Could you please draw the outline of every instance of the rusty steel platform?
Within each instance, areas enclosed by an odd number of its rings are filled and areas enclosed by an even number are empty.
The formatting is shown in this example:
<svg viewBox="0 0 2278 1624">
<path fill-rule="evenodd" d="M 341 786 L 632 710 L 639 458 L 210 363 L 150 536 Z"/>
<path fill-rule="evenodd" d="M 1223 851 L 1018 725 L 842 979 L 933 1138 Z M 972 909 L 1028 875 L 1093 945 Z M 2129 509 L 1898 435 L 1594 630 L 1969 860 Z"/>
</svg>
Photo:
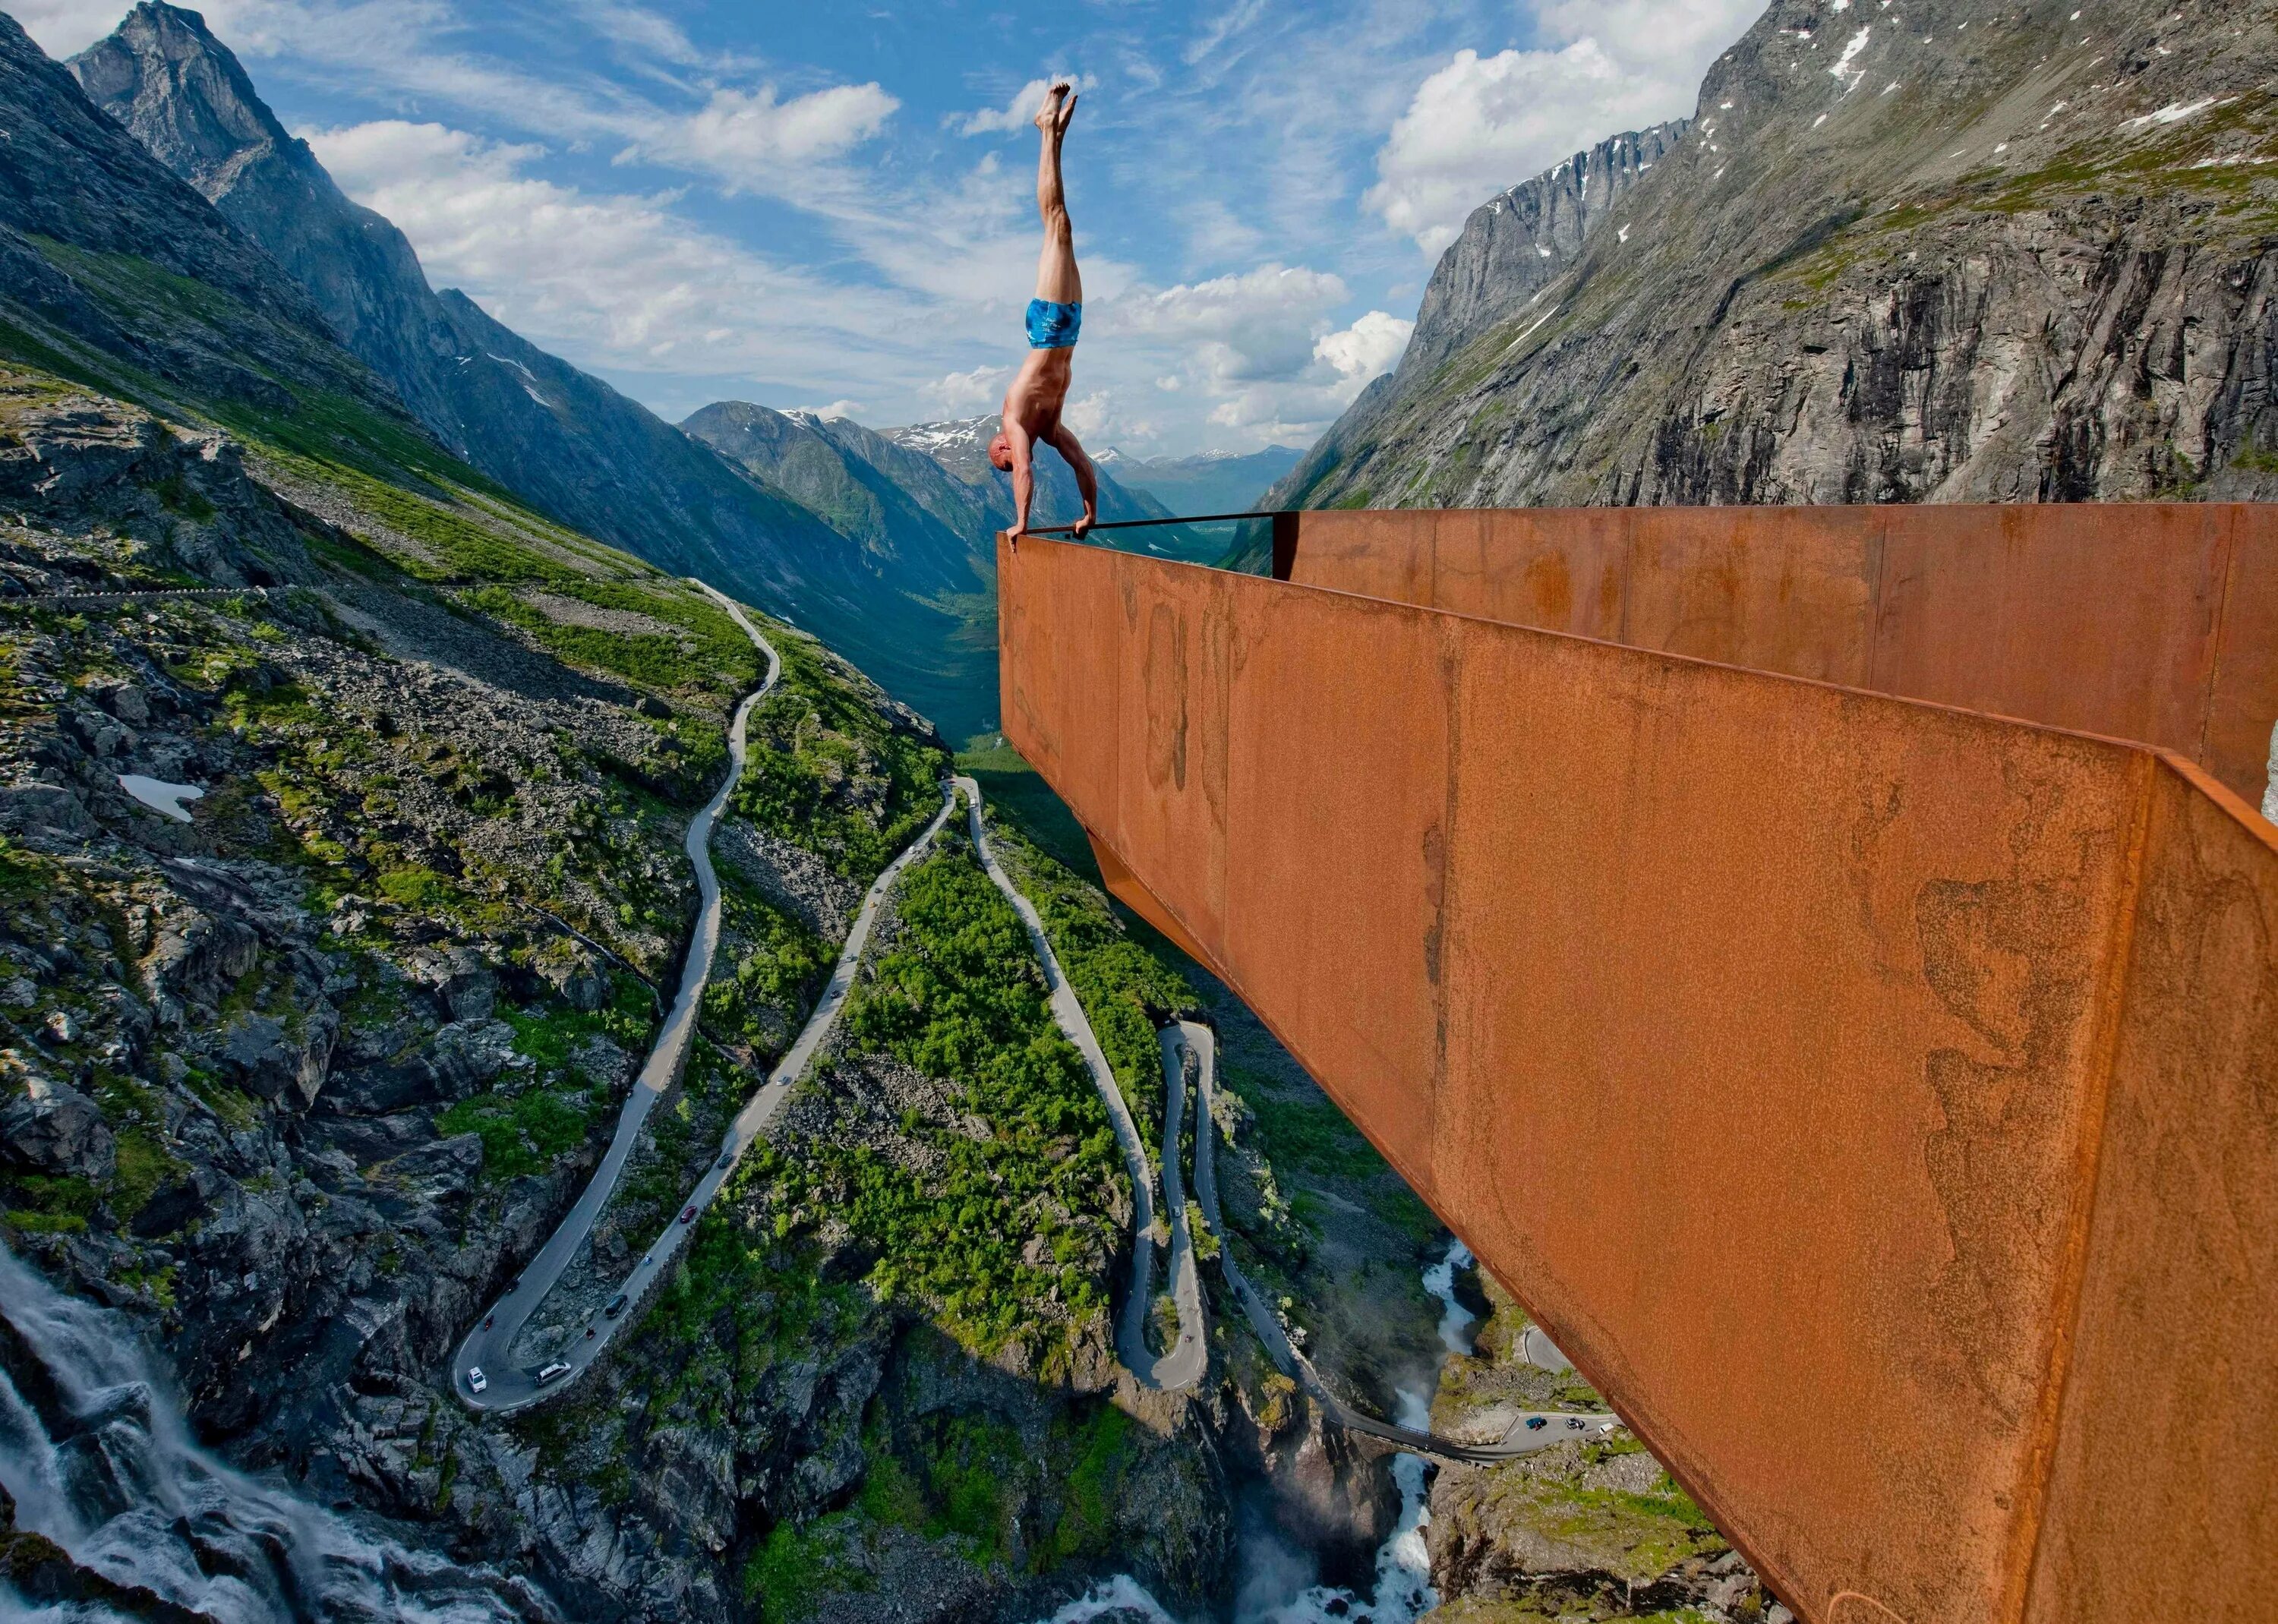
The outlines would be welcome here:
<svg viewBox="0 0 2278 1624">
<path fill-rule="evenodd" d="M 1089 829 L 1112 888 L 1227 981 L 1653 1447 L 1790 1605 L 1816 1624 L 2270 1619 L 2278 1541 L 2278 833 L 2254 812 L 2278 701 L 2278 516 L 2267 507 L 2148 507 L 1307 514 L 1276 522 L 1276 581 L 1030 538 L 998 545 L 1004 728 Z"/>
</svg>

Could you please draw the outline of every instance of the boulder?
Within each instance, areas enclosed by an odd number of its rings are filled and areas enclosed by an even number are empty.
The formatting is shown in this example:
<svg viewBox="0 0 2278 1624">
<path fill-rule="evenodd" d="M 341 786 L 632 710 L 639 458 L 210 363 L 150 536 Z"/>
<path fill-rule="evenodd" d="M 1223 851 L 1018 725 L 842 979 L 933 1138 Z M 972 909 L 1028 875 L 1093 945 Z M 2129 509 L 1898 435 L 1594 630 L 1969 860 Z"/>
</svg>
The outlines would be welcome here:
<svg viewBox="0 0 2278 1624">
<path fill-rule="evenodd" d="M 102 759 L 132 753 L 138 742 L 132 731 L 108 717 L 96 712 L 74 712 L 67 718 L 70 729 L 89 753 Z"/>
<path fill-rule="evenodd" d="M 27 1092 L 0 1109 L 0 1155 L 14 1165 L 42 1172 L 80 1177 L 100 1182 L 111 1178 L 116 1168 L 116 1143 L 95 1102 L 66 1083 L 35 1074 L 27 1079 Z"/>
<path fill-rule="evenodd" d="M 179 1025 L 185 1005 L 215 1006 L 258 961 L 259 940 L 251 927 L 239 921 L 187 907 L 162 920 L 154 946 L 141 965 L 145 984 L 162 1022 Z"/>
<path fill-rule="evenodd" d="M 39 782 L 14 784 L 0 791 L 0 823 L 19 833 L 47 828 L 69 835 L 84 837 L 96 832 L 96 825 L 77 792 L 66 787 Z"/>
<path fill-rule="evenodd" d="M 470 1132 L 436 1140 L 386 1162 L 377 1172 L 412 1195 L 432 1200 L 470 1190 L 480 1170 L 484 1158 L 480 1137 Z"/>
<path fill-rule="evenodd" d="M 512 1065 L 530 1064 L 514 1051 L 515 1029 L 502 1020 L 481 1019 L 452 1023 L 440 1030 L 433 1040 L 431 1063 L 439 1086 L 448 1098 L 463 1098 L 487 1086 Z"/>
<path fill-rule="evenodd" d="M 338 1017 L 327 1005 L 318 1003 L 307 1014 L 297 1034 L 279 1018 L 257 1012 L 244 1013 L 233 1020 L 221 1035 L 221 1056 L 241 1085 L 251 1093 L 289 1108 L 305 1109 L 315 1102 L 323 1086 L 337 1032 Z"/>
<path fill-rule="evenodd" d="M 334 1072 L 325 1090 L 326 1109 L 340 1115 L 365 1117 L 385 1116 L 410 1107 L 432 1103 L 442 1097 L 441 1084 L 435 1069 L 424 1059 L 416 1057 L 407 1063 L 374 1064 Z"/>
<path fill-rule="evenodd" d="M 608 997 L 608 983 L 597 956 L 582 943 L 568 939 L 560 939 L 551 944 L 539 956 L 535 967 L 547 984 L 575 1010 L 588 1012 L 600 1009 Z"/>
<path fill-rule="evenodd" d="M 409 970 L 414 979 L 437 994 L 455 1022 L 487 1020 L 494 1010 L 498 987 L 497 977 L 478 953 L 460 945 L 445 949 L 424 949 L 414 956 Z"/>
<path fill-rule="evenodd" d="M 131 728 L 139 728 L 149 722 L 151 713 L 147 694 L 139 685 L 125 679 L 114 677 L 98 677 L 87 683 L 84 690 L 89 698 L 117 720 Z"/>
</svg>

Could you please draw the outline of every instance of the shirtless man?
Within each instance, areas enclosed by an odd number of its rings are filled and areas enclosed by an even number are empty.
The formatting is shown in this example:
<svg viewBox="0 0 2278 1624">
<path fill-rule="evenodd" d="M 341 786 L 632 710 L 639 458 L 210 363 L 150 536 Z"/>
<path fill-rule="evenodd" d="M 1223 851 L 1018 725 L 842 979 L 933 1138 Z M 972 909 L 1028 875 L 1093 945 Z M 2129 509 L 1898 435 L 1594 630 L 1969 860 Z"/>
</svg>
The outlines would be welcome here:
<svg viewBox="0 0 2278 1624">
<path fill-rule="evenodd" d="M 1073 469 L 1083 500 L 1083 515 L 1073 528 L 1080 538 L 1097 522 L 1097 484 L 1092 463 L 1061 417 L 1072 379 L 1073 352 L 1080 332 L 1082 294 L 1061 178 L 1060 149 L 1077 100 L 1071 85 L 1053 85 L 1034 120 L 1042 136 L 1036 196 L 1044 230 L 1035 297 L 1027 309 L 1026 324 L 1031 353 L 1009 385 L 1002 409 L 1002 427 L 988 446 L 992 465 L 1012 475 L 1016 507 L 1011 535 L 1019 536 L 1028 528 L 1036 482 L 1033 461 L 1037 444 L 1051 445 Z"/>
</svg>

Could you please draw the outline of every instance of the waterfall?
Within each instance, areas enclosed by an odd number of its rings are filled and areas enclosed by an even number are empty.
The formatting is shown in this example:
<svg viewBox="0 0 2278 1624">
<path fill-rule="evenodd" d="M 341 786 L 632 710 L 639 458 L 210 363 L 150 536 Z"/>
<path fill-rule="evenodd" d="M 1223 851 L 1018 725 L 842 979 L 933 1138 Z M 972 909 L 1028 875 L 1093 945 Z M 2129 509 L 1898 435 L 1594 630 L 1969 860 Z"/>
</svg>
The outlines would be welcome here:
<svg viewBox="0 0 2278 1624">
<path fill-rule="evenodd" d="M 1423 1456 L 1403 1452 L 1390 1468 L 1402 1500 L 1400 1518 L 1377 1553 L 1375 1582 L 1371 1596 L 1309 1582 L 1311 1559 L 1289 1551 L 1269 1528 L 1253 1528 L 1244 1536 L 1245 1580 L 1236 1608 L 1236 1624 L 1411 1624 L 1438 1605 L 1424 1531 L 1429 1521 L 1429 1464 Z M 1121 1574 L 1101 1583 L 1041 1624 L 1082 1624 L 1100 1618 L 1158 1624 L 1170 1616 L 1135 1579 Z M 1425 1290 L 1443 1306 L 1438 1333 L 1448 1354 L 1469 1353 L 1472 1347 L 1471 1328 L 1476 1316 L 1458 1301 L 1454 1277 L 1474 1261 L 1460 1240 L 1451 1240 L 1444 1254 L 1421 1273 Z M 1430 1394 L 1398 1389 L 1397 1423 L 1422 1431 L 1430 1428 Z"/>
<path fill-rule="evenodd" d="M 140 1587 L 224 1624 L 294 1624 L 304 1620 L 412 1624 L 559 1624 L 561 1613 L 531 1582 L 408 1548 L 279 1486 L 237 1471 L 201 1448 L 134 1330 L 121 1315 L 58 1292 L 34 1270 L 0 1247 L 0 1482 L 16 1499 L 18 1526 L 54 1540 L 81 1567 L 122 1585 Z M 0 1620 L 52 1619 L 86 1624 L 111 1616 L 101 1608 L 30 1609 L 0 1588 Z"/>
</svg>

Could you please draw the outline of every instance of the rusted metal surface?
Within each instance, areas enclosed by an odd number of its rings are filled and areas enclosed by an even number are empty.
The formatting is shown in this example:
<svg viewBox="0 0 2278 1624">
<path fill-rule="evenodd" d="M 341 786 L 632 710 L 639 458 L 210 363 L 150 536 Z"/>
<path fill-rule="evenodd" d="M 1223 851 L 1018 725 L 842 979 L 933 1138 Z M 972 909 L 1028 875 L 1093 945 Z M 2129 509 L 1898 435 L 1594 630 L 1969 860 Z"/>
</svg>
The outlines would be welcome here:
<svg viewBox="0 0 2278 1624">
<path fill-rule="evenodd" d="M 1893 578 L 1891 531 L 1854 517 L 1847 552 L 1807 525 L 1640 539 L 1623 516 L 1432 515 L 1432 545 L 1392 545 L 1411 515 L 1307 515 L 1294 563 L 1349 583 L 1330 591 L 1032 539 L 999 551 L 1005 730 L 1086 824 L 1115 884 L 1226 980 L 1631 1422 L 1798 1612 L 1816 1624 L 2142 1619 L 2184 1595 L 2195 1617 L 2267 1617 L 2266 1569 L 2278 1552 L 2278 854 L 2269 828 L 2198 768 L 2142 745 L 1417 606 L 1437 593 L 1599 635 L 1630 625 L 1689 650 L 1790 663 L 1855 682 L 1878 657 L 1891 586 L 1948 567 L 1932 553 Z M 2274 586 L 2266 530 L 2221 516 L 2197 557 Z M 2007 637 L 2032 605 L 2014 597 L 1938 611 Z M 2212 607 L 2201 640 L 2220 668 L 2225 637 L 2272 612 Z M 2175 689 L 2148 684 L 2130 713 L 2169 720 Z M 2183 568 L 2129 600 L 2173 612 Z M 1966 681 L 2013 680 L 1988 649 Z"/>
<path fill-rule="evenodd" d="M 2156 744 L 2192 759 L 2259 805 L 2278 701 L 2278 509 L 2266 505 L 2117 504 L 1412 511 L 1301 513 L 1284 579 L 1886 692 Z"/>
</svg>

